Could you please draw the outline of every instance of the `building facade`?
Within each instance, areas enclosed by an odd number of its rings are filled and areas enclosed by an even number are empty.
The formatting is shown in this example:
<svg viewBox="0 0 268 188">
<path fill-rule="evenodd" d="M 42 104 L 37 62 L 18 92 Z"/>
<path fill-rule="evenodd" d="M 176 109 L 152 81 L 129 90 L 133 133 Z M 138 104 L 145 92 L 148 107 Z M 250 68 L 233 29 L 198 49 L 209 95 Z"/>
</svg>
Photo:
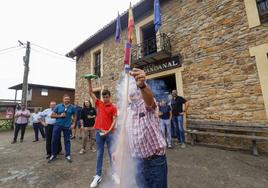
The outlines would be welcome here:
<svg viewBox="0 0 268 188">
<path fill-rule="evenodd" d="M 68 94 L 71 98 L 71 102 L 73 105 L 74 99 L 75 90 L 71 88 L 67 88 L 61 87 L 42 85 L 32 84 L 28 84 L 27 104 L 29 109 L 39 108 L 44 110 L 45 109 L 49 107 L 50 100 L 51 101 L 55 101 L 56 103 L 60 103 L 62 102 L 62 98 L 64 94 Z M 22 89 L 22 84 L 21 84 L 10 87 L 9 89 L 13 89 L 17 91 Z M 17 101 L 16 96 L 15 97 L 15 101 Z"/>
<path fill-rule="evenodd" d="M 187 118 L 191 121 L 211 121 L 253 123 L 267 124 L 268 110 L 268 34 L 267 11 L 268 7 L 267 0 L 243 0 L 239 1 L 225 0 L 218 1 L 212 0 L 198 0 L 194 1 L 178 0 L 166 0 L 160 1 L 162 17 L 161 33 L 154 33 L 153 20 L 153 0 L 139 2 L 133 9 L 135 24 L 135 38 L 132 50 L 132 65 L 145 69 L 148 74 L 148 79 L 163 79 L 170 89 L 175 89 L 191 103 Z M 94 73 L 100 76 L 100 79 L 94 81 L 94 89 L 97 94 L 104 88 L 111 90 L 115 101 L 116 85 L 123 68 L 123 59 L 124 53 L 123 42 L 126 38 L 127 12 L 121 16 L 122 37 L 121 43 L 118 47 L 115 42 L 115 21 L 113 21 L 66 55 L 70 57 L 77 57 L 76 74 L 76 85 L 75 100 L 81 102 L 88 98 L 87 83 L 81 76 L 87 73 Z"/>
</svg>

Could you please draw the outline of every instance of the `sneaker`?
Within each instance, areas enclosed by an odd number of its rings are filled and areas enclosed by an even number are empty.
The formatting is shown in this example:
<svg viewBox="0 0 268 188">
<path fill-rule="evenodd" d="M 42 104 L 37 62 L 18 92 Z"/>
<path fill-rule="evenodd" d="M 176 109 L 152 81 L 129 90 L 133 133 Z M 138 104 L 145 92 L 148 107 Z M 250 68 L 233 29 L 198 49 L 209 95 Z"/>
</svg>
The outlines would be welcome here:
<svg viewBox="0 0 268 188">
<path fill-rule="evenodd" d="M 119 185 L 120 184 L 120 180 L 119 176 L 115 173 L 113 174 L 112 175 L 112 179 L 116 185 Z"/>
<path fill-rule="evenodd" d="M 85 153 L 85 149 L 81 149 L 79 153 L 80 154 L 84 154 Z"/>
<path fill-rule="evenodd" d="M 52 155 L 51 156 L 48 161 L 48 163 L 51 163 L 56 160 L 56 156 Z"/>
<path fill-rule="evenodd" d="M 75 139 L 76 137 L 75 136 L 71 136 L 71 139 Z"/>
<path fill-rule="evenodd" d="M 33 140 L 33 142 L 37 142 L 39 140 Z"/>
<path fill-rule="evenodd" d="M 13 144 L 14 144 L 18 141 L 14 140 L 10 143 Z"/>
<path fill-rule="evenodd" d="M 173 148 L 172 145 L 168 145 L 168 149 L 172 149 Z"/>
<path fill-rule="evenodd" d="M 97 185 L 101 182 L 102 178 L 100 176 L 96 175 L 95 175 L 93 180 L 90 185 L 90 188 L 94 188 L 98 186 Z"/>
<path fill-rule="evenodd" d="M 51 155 L 47 155 L 46 158 L 46 159 L 50 159 Z"/>
<path fill-rule="evenodd" d="M 70 163 L 72 163 L 71 157 L 70 156 L 66 156 L 66 160 Z"/>
<path fill-rule="evenodd" d="M 96 149 L 94 148 L 91 150 L 94 154 L 96 151 Z"/>
<path fill-rule="evenodd" d="M 185 143 L 182 143 L 181 148 L 186 148 L 186 147 Z"/>
</svg>

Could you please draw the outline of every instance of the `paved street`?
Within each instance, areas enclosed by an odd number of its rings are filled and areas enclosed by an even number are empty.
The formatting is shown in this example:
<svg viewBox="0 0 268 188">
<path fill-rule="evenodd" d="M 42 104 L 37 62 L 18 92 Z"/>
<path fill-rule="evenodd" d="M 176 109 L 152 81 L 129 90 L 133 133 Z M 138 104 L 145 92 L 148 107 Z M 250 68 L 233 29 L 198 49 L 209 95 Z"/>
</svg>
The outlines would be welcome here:
<svg viewBox="0 0 268 188">
<path fill-rule="evenodd" d="M 38 188 L 55 188 L 82 188 L 89 187 L 89 179 L 94 175 L 95 169 L 95 163 L 96 153 L 92 153 L 88 152 L 84 155 L 79 155 L 80 143 L 79 139 L 72 141 L 72 154 L 74 162 L 71 165 L 64 160 L 64 155 L 60 155 L 58 160 L 52 164 L 48 164 L 45 158 L 45 141 L 40 141 L 33 144 L 33 132 L 28 129 L 24 142 L 11 145 L 10 142 L 12 138 L 12 132 L 0 132 L 0 187 L 3 188 Z M 268 155 L 262 155 L 258 157 L 251 156 L 250 152 L 247 153 L 239 151 L 228 151 L 219 149 L 197 146 L 193 147 L 189 146 L 185 149 L 182 149 L 177 146 L 172 150 L 168 150 L 168 179 L 170 188 L 223 188 L 232 187 L 265 188 L 268 184 Z M 111 187 L 110 179 L 105 176 L 103 181 L 99 187 Z M 106 159 L 104 170 L 107 173 L 108 164 Z"/>
</svg>

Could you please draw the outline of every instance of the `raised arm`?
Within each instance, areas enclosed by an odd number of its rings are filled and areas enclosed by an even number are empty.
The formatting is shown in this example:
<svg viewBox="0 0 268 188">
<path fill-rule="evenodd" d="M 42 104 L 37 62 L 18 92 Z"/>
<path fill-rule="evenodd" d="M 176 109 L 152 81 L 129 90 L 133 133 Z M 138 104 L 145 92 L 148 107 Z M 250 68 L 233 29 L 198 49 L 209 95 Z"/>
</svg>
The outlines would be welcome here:
<svg viewBox="0 0 268 188">
<path fill-rule="evenodd" d="M 142 97 L 144 101 L 147 106 L 155 108 L 156 106 L 153 96 L 153 94 L 150 88 L 146 85 L 145 80 L 146 82 L 146 75 L 144 71 L 140 69 L 134 68 L 130 73 L 130 75 L 134 77 L 136 81 L 137 86 L 139 87 L 141 91 Z"/>
<path fill-rule="evenodd" d="M 88 92 L 94 103 L 94 105 L 97 99 L 96 95 L 94 94 L 92 86 L 92 82 L 91 79 L 88 79 Z"/>
</svg>

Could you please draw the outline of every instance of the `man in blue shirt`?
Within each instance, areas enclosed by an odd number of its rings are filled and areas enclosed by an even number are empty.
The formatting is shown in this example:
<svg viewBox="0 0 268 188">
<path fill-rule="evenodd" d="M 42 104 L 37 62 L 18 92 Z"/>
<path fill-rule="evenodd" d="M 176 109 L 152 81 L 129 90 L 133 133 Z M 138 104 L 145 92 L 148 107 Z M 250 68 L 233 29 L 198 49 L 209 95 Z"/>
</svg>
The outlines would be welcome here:
<svg viewBox="0 0 268 188">
<path fill-rule="evenodd" d="M 63 103 L 57 105 L 51 115 L 51 118 L 56 118 L 56 120 L 55 124 L 53 128 L 52 141 L 52 154 L 48 162 L 49 163 L 55 160 L 56 158 L 57 153 L 58 149 L 58 142 L 60 138 L 61 131 L 62 131 L 64 136 L 65 154 L 66 160 L 71 163 L 72 162 L 70 154 L 71 143 L 70 142 L 70 131 L 73 127 L 74 128 L 77 117 L 76 118 L 75 108 L 74 106 L 70 104 L 70 96 L 66 94 L 63 97 Z"/>
</svg>

